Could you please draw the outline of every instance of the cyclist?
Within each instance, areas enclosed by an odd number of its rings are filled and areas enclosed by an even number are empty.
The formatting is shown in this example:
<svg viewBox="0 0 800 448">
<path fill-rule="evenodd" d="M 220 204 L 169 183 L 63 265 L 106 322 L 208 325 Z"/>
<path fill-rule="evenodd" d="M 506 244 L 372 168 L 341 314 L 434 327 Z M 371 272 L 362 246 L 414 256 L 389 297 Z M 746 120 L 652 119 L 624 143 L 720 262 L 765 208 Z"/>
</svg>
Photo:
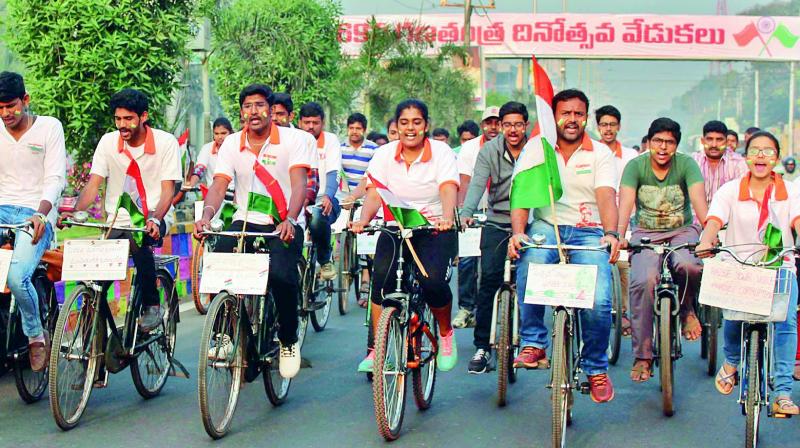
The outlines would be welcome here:
<svg viewBox="0 0 800 448">
<path fill-rule="evenodd" d="M 680 124 L 668 118 L 659 118 L 651 123 L 648 133 L 650 154 L 642 154 L 628 164 L 622 174 L 620 197 L 620 232 L 625 232 L 634 206 L 636 210 L 631 241 L 637 243 L 647 236 L 654 243 L 668 243 L 675 245 L 697 241 L 700 231 L 699 226 L 693 223 L 692 208 L 700 222 L 705 222 L 707 210 L 703 177 L 697 164 L 690 156 L 676 152 L 681 138 Z M 630 295 L 633 352 L 635 359 L 630 375 L 635 382 L 647 381 L 652 375 L 653 345 L 654 288 L 657 284 L 662 260 L 660 255 L 649 250 L 631 256 Z M 670 257 L 670 268 L 674 275 L 676 284 L 681 285 L 681 314 L 683 336 L 688 340 L 695 340 L 701 336 L 702 327 L 694 312 L 694 298 L 698 291 L 702 264 L 687 248 L 676 252 Z"/>
<path fill-rule="evenodd" d="M 582 330 L 582 367 L 588 376 L 592 400 L 599 403 L 611 401 L 614 396 L 613 384 L 607 374 L 608 364 L 607 352 L 611 323 L 611 269 L 609 261 L 615 261 L 618 255 L 619 235 L 616 231 L 617 223 L 616 189 L 617 184 L 613 152 L 604 144 L 591 139 L 585 129 L 590 102 L 583 92 L 575 89 L 567 89 L 555 95 L 552 101 L 557 134 L 557 156 L 563 194 L 555 204 L 555 213 L 548 207 L 534 209 L 534 220 L 529 224 L 530 209 L 511 209 L 513 235 L 509 243 L 509 256 L 519 259 L 519 249 L 535 234 L 544 234 L 548 244 L 557 244 L 553 225 L 558 225 L 561 243 L 573 245 L 610 245 L 611 254 L 592 251 L 576 251 L 570 256 L 573 263 L 598 265 L 594 308 L 580 311 Z M 558 252 L 549 250 L 532 250 L 524 252 L 517 265 L 517 281 L 521 314 L 520 331 L 522 351 L 514 361 L 514 366 L 525 368 L 546 368 L 549 364 L 545 352 L 550 337 L 544 323 L 544 306 L 523 303 L 529 263 L 558 263 Z M 542 145 L 541 139 L 531 139 L 526 145 Z"/>
<path fill-rule="evenodd" d="M 476 351 L 468 366 L 468 373 L 479 374 L 488 372 L 491 366 L 491 356 L 489 336 L 491 326 L 493 298 L 503 281 L 503 271 L 506 257 L 505 242 L 511 232 L 511 225 L 509 195 L 515 163 L 527 141 L 526 130 L 528 123 L 528 112 L 526 106 L 517 102 L 508 102 L 499 109 L 498 116 L 503 131 L 499 136 L 486 143 L 475 156 L 474 167 L 470 175 L 461 174 L 461 182 L 467 182 L 469 186 L 460 214 L 463 225 L 469 225 L 488 187 L 488 201 L 487 222 L 506 228 L 507 232 L 491 226 L 483 227 L 481 235 L 481 273 L 475 309 L 474 343 Z M 460 156 L 459 165 L 463 162 Z M 461 154 L 466 154 L 467 148 Z"/>
<path fill-rule="evenodd" d="M 704 179 L 706 201 L 710 203 L 715 193 L 722 185 L 731 180 L 740 178 L 748 172 L 744 157 L 727 148 L 727 136 L 728 130 L 726 125 L 720 121 L 713 120 L 706 123 L 703 127 L 703 135 L 702 139 L 703 151 L 695 152 L 692 156 L 699 166 Z"/>
<path fill-rule="evenodd" d="M 458 200 L 459 205 L 463 203 L 478 154 L 482 149 L 485 143 L 495 138 L 499 133 L 500 127 L 499 108 L 491 105 L 484 110 L 481 124 L 484 131 L 483 135 L 475 138 L 463 144 L 458 156 L 458 168 L 461 185 L 459 189 Z M 459 309 L 453 321 L 454 328 L 463 328 L 475 326 L 475 318 L 476 296 L 478 292 L 478 272 L 477 265 L 479 257 L 459 257 L 458 264 L 458 299 Z"/>
<path fill-rule="evenodd" d="M 275 300 L 279 323 L 280 357 L 279 368 L 282 378 L 292 378 L 298 373 L 300 366 L 300 348 L 297 343 L 299 280 L 297 265 L 302 253 L 304 216 L 302 210 L 306 195 L 308 169 L 317 162 L 317 154 L 312 141 L 304 131 L 278 126 L 271 119 L 270 113 L 273 97 L 271 89 L 263 84 L 251 84 L 243 89 L 239 95 L 240 111 L 246 127 L 226 139 L 221 148 L 213 183 L 206 199 L 202 219 L 195 224 L 195 236 L 211 227 L 209 222 L 220 206 L 229 182 L 235 181 L 235 201 L 238 207 L 228 231 L 278 232 L 281 237 L 266 240 L 270 253 L 269 288 Z M 218 242 L 215 250 L 222 252 L 233 252 L 235 240 L 227 238 Z"/>
<path fill-rule="evenodd" d="M 32 235 L 25 232 L 17 232 L 7 279 L 8 287 L 15 296 L 21 315 L 23 333 L 28 337 L 30 366 L 33 371 L 40 372 L 46 367 L 50 350 L 50 334 L 41 326 L 38 295 L 32 283 L 32 276 L 41 258 L 53 239 L 53 226 L 56 213 L 55 205 L 64 187 L 66 174 L 66 152 L 62 123 L 54 117 L 32 115 L 27 110 L 30 100 L 21 75 L 8 71 L 0 73 L 0 157 L 3 161 L 0 165 L 0 224 L 14 224 L 29 221 L 32 227 Z"/>
<path fill-rule="evenodd" d="M 301 107 L 299 113 L 299 128 L 308 132 L 314 137 L 318 154 L 320 176 L 319 193 L 315 200 L 319 208 L 314 208 L 309 225 L 312 240 L 317 248 L 318 260 L 321 267 L 320 274 L 324 280 L 332 280 L 336 278 L 337 272 L 331 260 L 331 225 L 338 219 L 340 212 L 339 201 L 335 198 L 339 183 L 338 177 L 341 166 L 340 142 L 335 134 L 324 131 L 325 115 L 321 106 L 314 102 L 308 102 Z"/>
<path fill-rule="evenodd" d="M 773 172 L 774 166 L 780 162 L 780 147 L 777 138 L 767 132 L 759 131 L 754 133 L 745 145 L 749 173 L 740 180 L 723 185 L 716 193 L 710 207 L 706 224 L 697 252 L 702 257 L 714 256 L 707 251 L 712 247 L 721 228 L 727 224 L 725 245 L 736 247 L 737 255 L 743 258 L 761 257 L 772 248 L 778 248 L 793 244 L 792 230 L 800 235 L 800 192 L 795 184 L 784 182 L 781 176 Z M 792 372 L 797 344 L 797 316 L 794 311 L 797 305 L 796 270 L 793 255 L 784 258 L 782 267 L 789 270 L 790 295 L 789 312 L 785 321 L 775 323 L 774 334 L 774 377 L 771 385 L 776 397 L 772 404 L 772 413 L 800 415 L 800 408 L 792 402 Z M 737 378 L 737 367 L 740 361 L 741 329 L 740 322 L 726 320 L 723 326 L 725 360 L 715 379 L 717 391 L 726 395 L 732 394 Z M 770 244 L 769 233 L 781 236 L 776 244 Z"/>
<path fill-rule="evenodd" d="M 105 181 L 105 210 L 112 225 L 146 227 L 146 235 L 112 231 L 108 237 L 118 239 L 128 238 L 131 243 L 131 254 L 136 270 L 136 289 L 140 292 L 143 308 L 139 323 L 140 328 L 144 331 L 149 331 L 160 325 L 162 318 L 159 295 L 157 291 L 155 261 L 152 248 L 159 246 L 172 220 L 172 197 L 175 182 L 181 180 L 181 168 L 177 140 L 170 133 L 151 127 L 149 123 L 148 98 L 144 93 L 134 89 L 124 89 L 110 97 L 110 107 L 117 130 L 106 134 L 100 139 L 93 157 L 90 179 L 80 194 L 75 211 L 86 210 L 95 200 L 101 187 Z"/>
<path fill-rule="evenodd" d="M 439 325 L 439 350 L 437 356 L 437 366 L 442 371 L 449 371 L 456 365 L 457 349 L 451 323 L 452 295 L 449 285 L 450 266 L 457 253 L 457 234 L 447 231 L 453 228 L 458 182 L 455 154 L 447 144 L 427 138 L 430 123 L 426 104 L 414 98 L 400 102 L 395 111 L 400 140 L 387 144 L 378 150 L 367 168 L 369 178 L 368 193 L 359 221 L 349 224 L 352 230 L 359 234 L 377 213 L 387 194 L 413 208 L 406 215 L 414 214 L 435 225 L 440 232 L 417 234 L 410 240 L 428 276 L 418 276 L 423 295 Z M 395 252 L 400 249 L 408 251 L 399 239 L 381 233 L 377 243 L 374 272 L 375 282 L 372 293 L 371 323 L 375 332 L 380 315 L 383 295 L 394 291 L 396 266 L 393 266 Z M 359 371 L 371 371 L 375 356 L 374 348 L 369 347 L 368 355 L 359 366 Z M 406 259 L 411 260 L 412 256 L 409 251 Z"/>
<path fill-rule="evenodd" d="M 271 111 L 272 120 L 274 121 L 276 125 L 284 127 L 293 127 L 294 117 L 295 119 L 294 104 L 292 98 L 288 93 L 279 93 L 273 93 L 273 101 Z"/>
<path fill-rule="evenodd" d="M 595 111 L 595 118 L 602 142 L 606 144 L 614 152 L 616 169 L 618 184 L 622 173 L 628 162 L 638 156 L 638 152 L 634 149 L 623 146 L 618 139 L 618 134 L 620 130 L 621 120 L 621 113 L 614 105 L 606 105 L 599 108 Z M 631 333 L 631 325 L 627 313 L 629 306 L 629 274 L 630 266 L 629 261 L 618 260 L 617 264 L 620 282 L 623 314 L 621 317 L 621 327 L 623 336 L 629 336 Z M 619 201 L 619 190 L 617 190 L 617 198 Z"/>
<path fill-rule="evenodd" d="M 399 134 L 396 121 L 392 116 L 387 122 L 387 136 L 388 142 L 395 141 L 399 139 Z"/>
<path fill-rule="evenodd" d="M 201 149 L 194 167 L 194 171 L 189 181 L 189 187 L 193 187 L 200 183 L 207 187 L 213 182 L 213 174 L 216 166 L 219 149 L 227 136 L 233 133 L 233 129 L 229 120 L 224 117 L 219 117 L 214 121 L 212 126 L 213 136 L 213 141 L 204 145 Z"/>
</svg>

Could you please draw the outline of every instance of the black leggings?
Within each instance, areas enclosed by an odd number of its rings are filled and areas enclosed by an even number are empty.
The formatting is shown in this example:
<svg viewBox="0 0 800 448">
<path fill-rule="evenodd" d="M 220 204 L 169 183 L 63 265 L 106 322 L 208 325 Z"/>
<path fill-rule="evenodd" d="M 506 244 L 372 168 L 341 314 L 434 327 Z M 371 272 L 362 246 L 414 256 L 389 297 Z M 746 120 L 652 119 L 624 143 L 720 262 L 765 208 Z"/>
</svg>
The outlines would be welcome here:
<svg viewBox="0 0 800 448">
<path fill-rule="evenodd" d="M 278 315 L 278 321 L 280 325 L 278 337 L 282 344 L 287 345 L 297 342 L 299 283 L 298 263 L 301 257 L 304 231 L 299 226 L 295 226 L 295 238 L 286 246 L 279 238 L 270 238 L 266 240 L 270 253 L 270 265 L 268 287 L 274 298 Z M 232 252 L 238 242 L 235 238 L 225 237 L 218 237 L 214 248 L 214 252 Z M 248 223 L 246 230 L 254 232 L 271 232 L 275 230 L 275 225 L 260 225 Z M 234 221 L 227 231 L 242 231 L 243 221 Z M 246 253 L 253 253 L 253 242 L 256 238 L 246 238 Z"/>
<path fill-rule="evenodd" d="M 451 276 L 452 262 L 457 253 L 458 247 L 458 240 L 456 232 L 444 232 L 440 233 L 421 233 L 412 237 L 411 242 L 421 262 L 428 274 L 428 278 L 420 274 L 406 243 L 402 242 L 400 238 L 383 233 L 378 238 L 374 263 L 373 285 L 371 297 L 372 304 L 380 305 L 384 294 L 394 292 L 396 288 L 396 275 L 397 267 L 395 262 L 396 252 L 402 243 L 403 256 L 407 267 L 412 267 L 417 270 L 417 278 L 420 284 L 424 300 L 433 308 L 440 308 L 452 303 L 453 297 L 449 282 Z"/>
<path fill-rule="evenodd" d="M 130 255 L 134 263 L 136 270 L 134 290 L 138 292 L 141 302 L 143 306 L 156 306 L 160 304 L 160 299 L 156 283 L 157 280 L 155 260 L 152 247 L 161 247 L 166 231 L 166 224 L 162 221 L 159 227 L 161 237 L 157 240 L 152 239 L 149 235 L 144 234 L 141 247 L 136 242 L 130 232 L 125 232 L 116 230 L 112 230 L 109 235 L 108 239 L 128 239 L 130 246 Z M 103 298 L 106 294 L 113 282 L 108 282 L 103 285 L 104 289 Z"/>
</svg>

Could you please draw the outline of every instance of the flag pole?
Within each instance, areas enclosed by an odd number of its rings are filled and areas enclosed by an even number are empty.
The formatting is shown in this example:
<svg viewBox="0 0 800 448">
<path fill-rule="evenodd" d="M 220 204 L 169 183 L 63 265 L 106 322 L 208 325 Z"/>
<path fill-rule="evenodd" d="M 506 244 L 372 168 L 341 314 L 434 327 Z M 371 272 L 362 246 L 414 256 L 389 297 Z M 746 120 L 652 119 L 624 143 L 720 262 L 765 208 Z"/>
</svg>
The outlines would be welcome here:
<svg viewBox="0 0 800 448">
<path fill-rule="evenodd" d="M 415 263 L 424 277 L 428 278 L 429 276 L 417 254 L 410 240 L 403 237 L 403 233 L 405 232 L 405 228 L 399 220 L 395 219 L 395 221 L 400 229 L 401 233 L 401 238 L 405 241 Z M 388 207 L 383 199 L 379 194 L 379 198 L 383 207 L 387 209 Z"/>
<path fill-rule="evenodd" d="M 566 258 L 562 248 L 562 243 L 557 222 L 558 222 L 556 212 L 554 194 L 552 182 L 548 182 L 548 187 L 550 202 L 551 211 L 553 218 L 553 225 L 555 233 L 556 242 L 558 254 L 559 256 L 560 264 L 566 264 Z"/>
</svg>

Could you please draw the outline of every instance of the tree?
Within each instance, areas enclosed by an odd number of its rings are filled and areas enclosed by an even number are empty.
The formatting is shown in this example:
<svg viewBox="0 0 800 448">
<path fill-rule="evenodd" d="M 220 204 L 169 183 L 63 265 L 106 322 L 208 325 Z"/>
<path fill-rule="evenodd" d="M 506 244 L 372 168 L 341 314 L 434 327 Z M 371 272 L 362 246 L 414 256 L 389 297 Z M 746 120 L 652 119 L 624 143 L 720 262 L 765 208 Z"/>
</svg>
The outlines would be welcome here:
<svg viewBox="0 0 800 448">
<path fill-rule="evenodd" d="M 141 89 L 149 95 L 151 114 L 155 123 L 163 119 L 163 109 L 170 103 L 172 93 L 179 85 L 183 67 L 180 61 L 187 56 L 186 44 L 194 29 L 193 15 L 196 8 L 196 0 L 8 0 L 7 41 L 26 64 L 26 86 L 32 94 L 32 107 L 39 113 L 56 116 L 64 123 L 67 148 L 79 162 L 90 160 L 100 137 L 114 126 L 108 108 L 109 96 L 126 87 Z"/>
<path fill-rule="evenodd" d="M 0 70 L 7 70 L 22 73 L 24 72 L 24 66 L 19 62 L 15 56 L 7 47 L 4 40 L 0 40 Z M 6 14 L 6 0 L 0 0 L 0 36 L 5 35 L 5 28 L 2 19 Z"/>
<path fill-rule="evenodd" d="M 328 102 L 336 88 L 335 84 L 342 60 L 338 38 L 339 19 L 342 9 L 336 0 L 234 0 L 208 9 L 211 13 L 212 31 L 212 50 L 209 58 L 210 68 L 226 114 L 231 117 L 239 116 L 238 94 L 243 87 L 254 82 L 266 84 L 276 91 L 283 91 L 291 94 L 295 104 L 299 105 L 307 101 Z"/>
</svg>

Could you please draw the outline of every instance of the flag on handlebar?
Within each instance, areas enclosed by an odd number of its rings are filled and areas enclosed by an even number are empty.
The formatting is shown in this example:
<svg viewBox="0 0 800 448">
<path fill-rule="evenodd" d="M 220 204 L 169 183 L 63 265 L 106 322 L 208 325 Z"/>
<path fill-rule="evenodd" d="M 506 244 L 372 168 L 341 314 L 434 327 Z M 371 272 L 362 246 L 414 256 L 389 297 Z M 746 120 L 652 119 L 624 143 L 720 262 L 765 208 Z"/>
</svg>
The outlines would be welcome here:
<svg viewBox="0 0 800 448">
<path fill-rule="evenodd" d="M 405 228 L 412 228 L 431 224 L 421 211 L 415 209 L 412 205 L 407 203 L 390 191 L 387 186 L 377 180 L 369 174 L 367 174 L 370 183 L 374 185 L 382 201 L 384 213 L 384 219 L 388 222 L 395 221 Z"/>
</svg>

